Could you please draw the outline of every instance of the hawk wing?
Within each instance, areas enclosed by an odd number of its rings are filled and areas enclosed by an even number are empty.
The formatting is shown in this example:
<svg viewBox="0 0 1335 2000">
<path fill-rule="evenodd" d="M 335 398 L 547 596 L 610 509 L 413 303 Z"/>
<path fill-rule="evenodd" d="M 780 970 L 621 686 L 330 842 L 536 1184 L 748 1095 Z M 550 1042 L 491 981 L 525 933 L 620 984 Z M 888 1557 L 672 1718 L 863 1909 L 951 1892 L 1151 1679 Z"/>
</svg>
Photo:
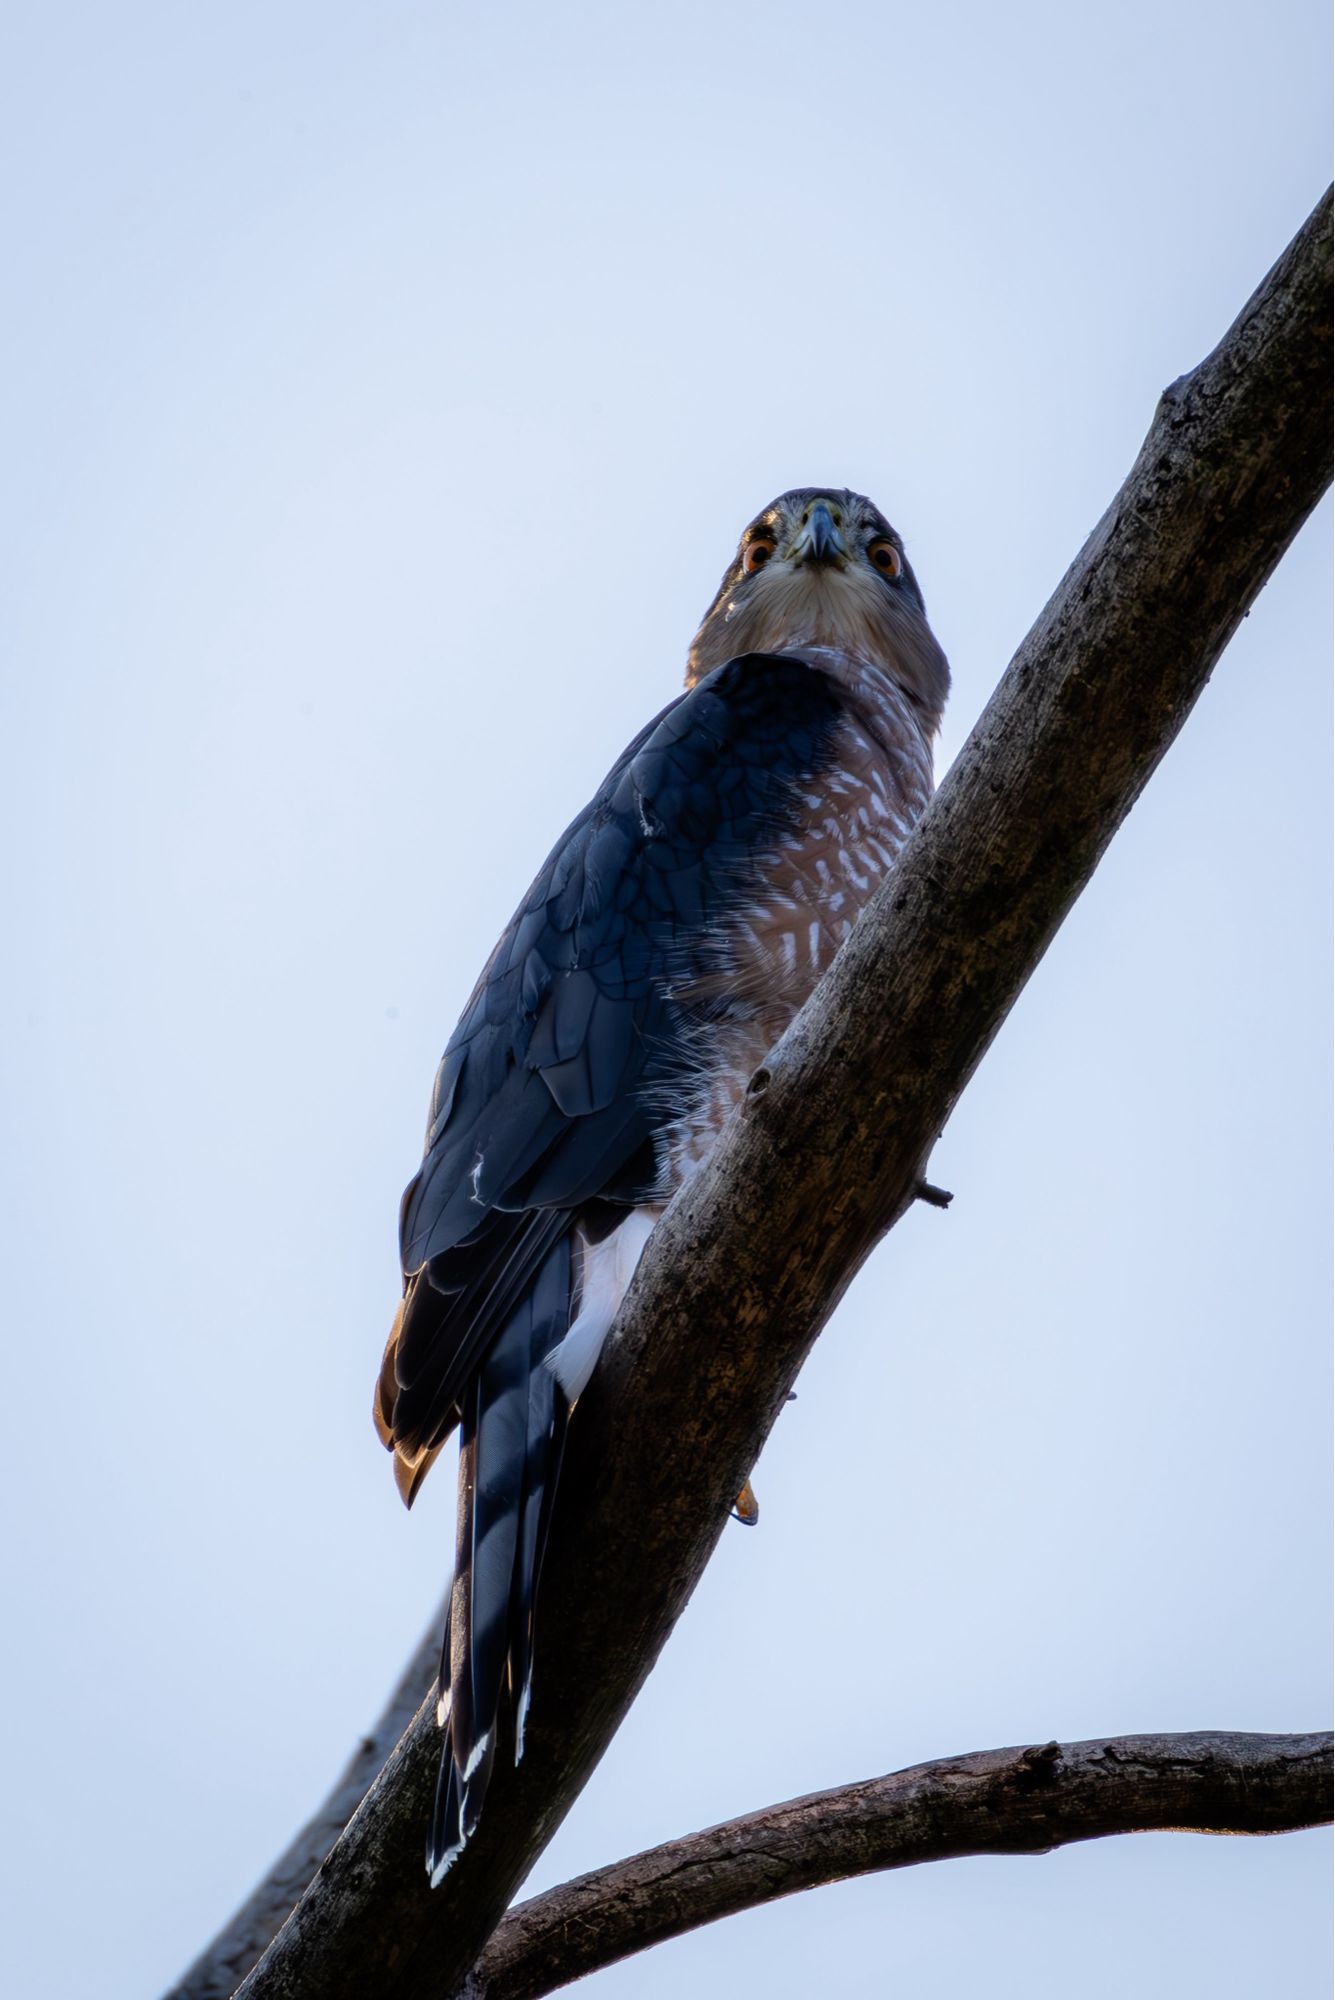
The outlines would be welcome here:
<svg viewBox="0 0 1335 2000">
<path fill-rule="evenodd" d="M 711 1004 L 677 998 L 673 989 L 704 979 L 726 959 L 729 914 L 744 901 L 766 851 L 795 824 L 801 784 L 816 771 L 841 712 L 840 691 L 822 669 L 797 653 L 745 656 L 726 663 L 663 711 L 624 751 L 594 798 L 557 842 L 488 962 L 438 1068 L 422 1167 L 403 1197 L 400 1228 L 405 1297 L 386 1355 L 377 1398 L 380 1433 L 405 1462 L 410 1492 L 459 1418 L 466 1387 L 576 1214 L 599 1202 L 628 1206 L 651 1197 L 661 1179 L 660 1141 L 699 1066 L 698 1033 Z"/>
</svg>

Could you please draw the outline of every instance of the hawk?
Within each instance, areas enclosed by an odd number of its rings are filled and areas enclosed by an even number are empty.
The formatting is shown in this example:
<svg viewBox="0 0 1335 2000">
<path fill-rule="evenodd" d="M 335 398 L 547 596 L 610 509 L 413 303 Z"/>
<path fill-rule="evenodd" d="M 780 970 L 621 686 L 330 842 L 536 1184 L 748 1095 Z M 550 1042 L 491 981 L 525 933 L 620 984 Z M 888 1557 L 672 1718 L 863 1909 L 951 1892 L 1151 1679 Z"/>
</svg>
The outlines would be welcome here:
<svg viewBox="0 0 1335 2000">
<path fill-rule="evenodd" d="M 426 1863 L 437 1884 L 477 1826 L 502 1731 L 521 1755 L 533 1673 L 535 1599 L 569 1413 L 589 1379 L 655 1219 L 710 1152 L 754 1071 L 806 999 L 897 854 L 932 792 L 932 753 L 950 678 L 900 537 L 869 499 L 846 490 L 804 488 L 785 493 L 750 522 L 689 650 L 684 691 L 637 735 L 549 855 L 483 970 L 436 1073 L 422 1165 L 402 1196 L 400 1230 L 404 1291 L 377 1382 L 374 1418 L 408 1505 L 451 1432 L 460 1429 L 456 1563 L 441 1665 L 443 1753 Z"/>
</svg>

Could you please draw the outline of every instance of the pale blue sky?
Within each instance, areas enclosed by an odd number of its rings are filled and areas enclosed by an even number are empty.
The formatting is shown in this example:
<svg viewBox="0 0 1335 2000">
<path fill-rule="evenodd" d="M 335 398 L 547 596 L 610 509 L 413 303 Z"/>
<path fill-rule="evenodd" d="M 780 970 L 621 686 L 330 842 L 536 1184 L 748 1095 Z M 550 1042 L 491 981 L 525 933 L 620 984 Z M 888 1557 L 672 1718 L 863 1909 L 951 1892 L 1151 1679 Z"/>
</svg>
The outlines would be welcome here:
<svg viewBox="0 0 1335 2000">
<path fill-rule="evenodd" d="M 6 820 L 4 1268 L 10 1344 L 8 1774 L 0 1986 L 36 2000 L 152 1995 L 182 1968 L 315 1802 L 387 1691 L 447 1574 L 454 1494 L 444 1467 L 406 1518 L 369 1425 L 370 1387 L 397 1290 L 394 1229 L 436 1059 L 481 961 L 538 861 L 632 731 L 675 690 L 688 640 L 744 521 L 787 485 L 844 482 L 870 493 L 902 530 L 956 676 L 941 769 L 1133 458 L 1161 388 L 1214 344 L 1327 180 L 1327 10 L 1313 4 L 934 7 L 149 6 L 51 6 L 12 19 L 0 82 L 6 275 L 0 808 Z M 1287 557 L 976 1078 L 933 1159 L 952 1211 L 914 1213 L 870 1263 L 820 1345 L 757 1473 L 762 1526 L 729 1534 L 629 1722 L 535 1876 L 535 1885 L 764 1802 L 962 1748 L 1141 1729 L 1320 1727 L 1328 1718 L 1329 508 Z M 941 1996 L 1246 1996 L 1326 1990 L 1326 1840 L 1136 1839 L 1026 1861 L 960 1863 L 831 1889 L 714 1929 L 599 1977 L 590 1995 Z M 836 1699 L 809 1700 L 805 1621 L 841 1668 Z"/>
</svg>

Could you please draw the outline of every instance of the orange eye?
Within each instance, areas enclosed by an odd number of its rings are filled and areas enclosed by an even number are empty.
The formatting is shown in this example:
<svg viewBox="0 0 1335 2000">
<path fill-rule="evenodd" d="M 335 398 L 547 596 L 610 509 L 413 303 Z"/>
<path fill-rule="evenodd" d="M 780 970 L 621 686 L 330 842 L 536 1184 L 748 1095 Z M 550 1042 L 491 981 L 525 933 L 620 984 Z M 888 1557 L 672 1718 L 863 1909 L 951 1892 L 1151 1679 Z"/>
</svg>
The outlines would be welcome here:
<svg viewBox="0 0 1335 2000">
<path fill-rule="evenodd" d="M 902 559 L 894 544 L 886 539 L 877 539 L 870 544 L 867 551 L 869 559 L 883 574 L 892 579 L 896 578 L 900 575 L 902 567 Z"/>
<path fill-rule="evenodd" d="M 772 536 L 760 535 L 752 539 L 747 545 L 743 553 L 742 566 L 745 574 L 753 574 L 772 558 L 775 550 L 775 542 Z"/>
</svg>

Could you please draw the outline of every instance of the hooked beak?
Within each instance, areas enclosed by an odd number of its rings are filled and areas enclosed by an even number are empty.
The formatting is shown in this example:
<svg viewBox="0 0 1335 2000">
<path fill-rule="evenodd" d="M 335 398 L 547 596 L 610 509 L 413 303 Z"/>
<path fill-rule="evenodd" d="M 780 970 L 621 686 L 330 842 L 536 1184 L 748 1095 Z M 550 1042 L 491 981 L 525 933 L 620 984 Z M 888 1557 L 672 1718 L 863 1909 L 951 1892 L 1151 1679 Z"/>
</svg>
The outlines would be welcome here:
<svg viewBox="0 0 1335 2000">
<path fill-rule="evenodd" d="M 846 545 L 826 503 L 819 500 L 813 507 L 795 545 L 795 553 L 801 558 L 819 563 L 831 563 L 847 554 Z"/>
</svg>

